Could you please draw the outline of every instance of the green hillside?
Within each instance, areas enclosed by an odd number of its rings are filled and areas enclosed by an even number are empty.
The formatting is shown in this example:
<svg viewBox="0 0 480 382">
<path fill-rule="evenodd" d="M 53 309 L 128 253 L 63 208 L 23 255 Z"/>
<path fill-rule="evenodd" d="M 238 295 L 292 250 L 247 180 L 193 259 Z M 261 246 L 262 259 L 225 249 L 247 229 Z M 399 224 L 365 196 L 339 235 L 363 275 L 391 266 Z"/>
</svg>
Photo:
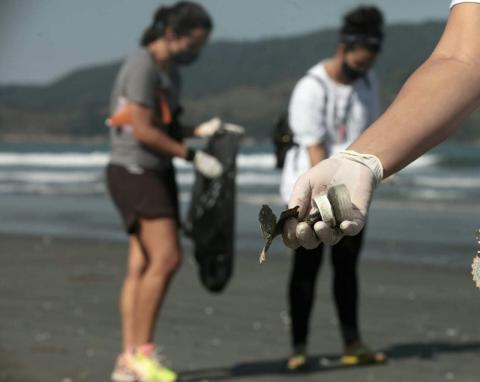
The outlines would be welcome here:
<svg viewBox="0 0 480 382">
<path fill-rule="evenodd" d="M 184 102 L 187 112 L 185 117 L 188 122 L 202 121 L 216 114 L 227 120 L 245 125 L 249 134 L 257 138 L 268 136 L 272 120 L 286 107 L 291 90 L 298 78 L 311 66 L 334 51 L 337 35 L 334 30 L 324 30 L 300 36 L 264 40 L 256 42 L 216 42 L 209 45 L 199 62 L 184 71 Z M 0 86 L 0 134 L 2 138 L 30 139 L 85 138 L 106 138 L 106 128 L 102 125 L 106 115 L 110 89 L 119 66 L 119 62 L 78 70 L 46 86 Z M 416 25 L 394 25 L 387 28 L 387 37 L 384 51 L 377 65 L 377 72 L 382 82 L 382 96 L 384 105 L 388 105 L 412 70 L 429 55 L 443 29 L 443 22 L 429 22 Z M 478 129 L 474 129 L 480 117 L 477 115 L 466 123 L 465 127 L 456 138 L 463 140 L 480 140 Z"/>
</svg>

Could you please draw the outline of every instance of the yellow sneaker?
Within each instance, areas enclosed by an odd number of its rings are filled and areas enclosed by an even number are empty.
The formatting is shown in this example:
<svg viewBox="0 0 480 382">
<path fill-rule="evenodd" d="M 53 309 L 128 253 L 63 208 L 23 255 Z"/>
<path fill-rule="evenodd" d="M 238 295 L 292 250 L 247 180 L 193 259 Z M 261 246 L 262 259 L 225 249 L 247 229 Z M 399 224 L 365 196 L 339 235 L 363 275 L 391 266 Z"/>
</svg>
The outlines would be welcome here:
<svg viewBox="0 0 480 382">
<path fill-rule="evenodd" d="M 173 371 L 163 366 L 157 355 L 153 344 L 146 344 L 137 350 L 129 359 L 129 366 L 135 373 L 138 379 L 138 382 L 176 382 L 178 378 L 177 374 Z"/>
<path fill-rule="evenodd" d="M 347 346 L 345 353 L 341 358 L 341 363 L 345 365 L 352 366 L 364 365 L 373 364 L 383 364 L 387 362 L 387 356 L 382 352 L 376 352 L 367 347 L 364 343 L 359 341 L 354 343 Z"/>
</svg>

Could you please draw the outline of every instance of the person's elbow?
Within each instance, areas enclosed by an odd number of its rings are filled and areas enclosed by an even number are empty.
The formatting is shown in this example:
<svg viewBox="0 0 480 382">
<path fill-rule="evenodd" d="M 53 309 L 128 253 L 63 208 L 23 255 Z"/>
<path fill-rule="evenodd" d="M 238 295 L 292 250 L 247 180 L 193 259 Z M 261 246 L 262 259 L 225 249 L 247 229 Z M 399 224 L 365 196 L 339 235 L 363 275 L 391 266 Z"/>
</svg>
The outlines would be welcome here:
<svg viewBox="0 0 480 382">
<path fill-rule="evenodd" d="M 427 68 L 431 72 L 436 73 L 438 79 L 442 77 L 449 81 L 455 82 L 455 86 L 461 87 L 461 91 L 476 99 L 475 103 L 479 103 L 480 93 L 480 73 L 478 70 L 480 63 L 480 56 L 478 57 L 460 52 L 453 54 L 445 54 L 442 52 L 432 54 L 423 69 Z"/>
<path fill-rule="evenodd" d="M 475 55 L 474 52 L 464 51 L 460 51 L 460 50 L 452 52 L 438 50 L 433 52 L 431 56 L 428 58 L 427 62 L 434 65 L 443 65 L 449 67 L 461 67 L 467 70 L 474 69 L 476 70 L 480 64 L 480 55 Z"/>
<path fill-rule="evenodd" d="M 456 62 L 467 68 L 473 68 L 477 69 L 480 64 L 480 46 L 478 37 L 480 32 L 480 5 L 472 3 L 464 3 L 453 7 L 444 32 L 431 57 L 435 61 L 439 61 Z"/>
<path fill-rule="evenodd" d="M 152 139 L 154 135 L 154 128 L 152 125 L 153 117 L 153 113 L 151 109 L 139 104 L 132 102 L 130 112 L 131 120 L 132 134 L 137 141 L 144 144 L 149 144 Z"/>
</svg>

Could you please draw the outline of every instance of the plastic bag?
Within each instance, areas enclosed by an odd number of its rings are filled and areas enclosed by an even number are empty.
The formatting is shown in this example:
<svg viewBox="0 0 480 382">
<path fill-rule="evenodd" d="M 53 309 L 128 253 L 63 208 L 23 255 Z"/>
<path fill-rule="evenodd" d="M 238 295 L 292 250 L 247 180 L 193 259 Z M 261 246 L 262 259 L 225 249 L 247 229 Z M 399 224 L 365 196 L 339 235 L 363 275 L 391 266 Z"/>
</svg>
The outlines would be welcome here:
<svg viewBox="0 0 480 382">
<path fill-rule="evenodd" d="M 217 179 L 209 179 L 196 172 L 191 202 L 185 225 L 186 234 L 194 241 L 194 255 L 199 267 L 199 275 L 202 283 L 210 292 L 219 293 L 226 287 L 233 273 L 234 261 L 235 213 L 236 185 L 235 181 L 237 172 L 236 161 L 241 135 L 222 130 L 217 133 L 209 139 L 205 151 L 214 156 L 222 163 L 225 172 Z"/>
</svg>

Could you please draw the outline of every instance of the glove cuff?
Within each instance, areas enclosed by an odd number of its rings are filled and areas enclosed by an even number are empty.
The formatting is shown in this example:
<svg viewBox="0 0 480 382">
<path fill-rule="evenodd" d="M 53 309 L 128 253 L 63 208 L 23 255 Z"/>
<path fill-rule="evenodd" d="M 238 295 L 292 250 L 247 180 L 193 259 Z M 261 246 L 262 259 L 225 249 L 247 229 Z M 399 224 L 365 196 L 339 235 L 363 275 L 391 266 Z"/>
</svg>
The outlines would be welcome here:
<svg viewBox="0 0 480 382">
<path fill-rule="evenodd" d="M 372 172 L 375 178 L 376 182 L 376 186 L 383 180 L 383 176 L 384 172 L 382 164 L 378 157 L 374 155 L 370 154 L 361 154 L 355 151 L 351 150 L 344 150 L 333 156 L 350 160 L 364 165 L 369 168 Z"/>
<path fill-rule="evenodd" d="M 185 159 L 189 162 L 193 162 L 194 159 L 196 154 L 196 150 L 190 147 L 187 147 L 187 155 Z"/>
</svg>

